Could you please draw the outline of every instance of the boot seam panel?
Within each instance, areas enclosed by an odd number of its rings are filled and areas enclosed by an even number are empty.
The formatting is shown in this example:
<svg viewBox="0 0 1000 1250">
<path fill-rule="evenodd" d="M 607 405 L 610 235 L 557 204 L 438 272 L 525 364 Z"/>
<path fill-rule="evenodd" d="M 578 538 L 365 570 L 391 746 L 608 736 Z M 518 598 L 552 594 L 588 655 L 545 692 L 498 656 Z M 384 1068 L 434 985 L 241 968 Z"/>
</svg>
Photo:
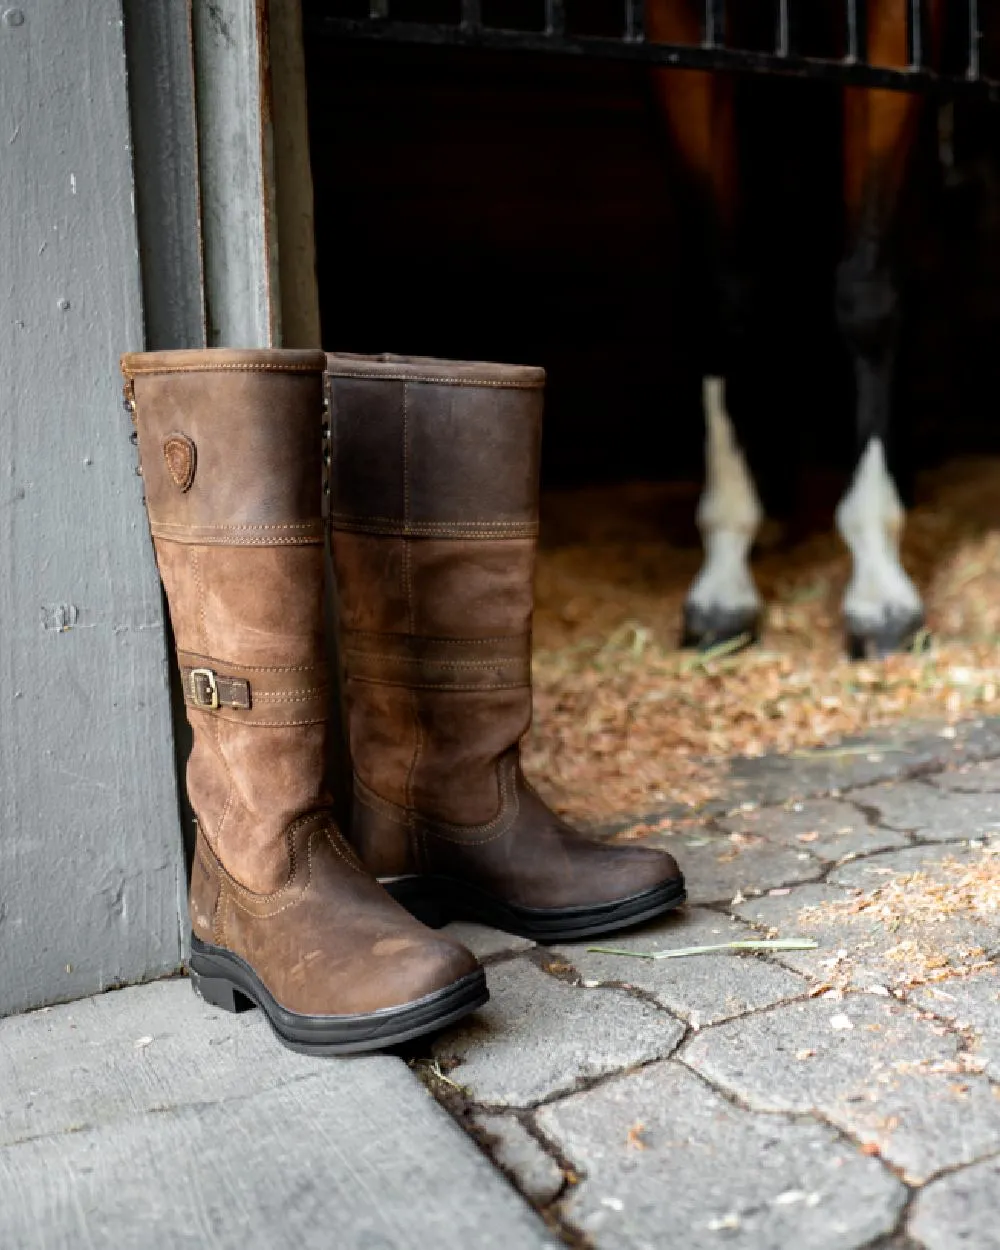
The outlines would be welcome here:
<svg viewBox="0 0 1000 1250">
<path fill-rule="evenodd" d="M 158 526 L 154 523 L 150 525 L 153 537 L 161 537 L 169 541 L 184 545 L 240 547 L 321 546 L 324 540 L 320 535 L 277 537 L 269 534 L 261 536 L 250 534 L 236 537 L 230 534 L 216 535 L 207 535 L 203 533 L 192 533 L 189 537 L 179 533 L 163 535 L 157 533 Z"/>
<path fill-rule="evenodd" d="M 333 513 L 330 518 L 333 529 L 367 531 L 398 536 L 439 536 L 444 538 L 479 537 L 497 536 L 510 538 L 525 537 L 536 537 L 538 533 L 538 523 L 533 521 L 424 521 L 374 516 L 359 516 L 347 513 Z"/>
<path fill-rule="evenodd" d="M 304 899 L 312 884 L 314 847 L 317 839 L 325 835 L 332 848 L 344 862 L 357 871 L 356 867 L 338 850 L 329 836 L 329 831 L 318 827 L 310 833 L 306 848 L 306 867 L 305 878 L 298 887 L 294 896 L 281 905 L 270 910 L 259 910 L 250 905 L 250 899 L 241 899 L 240 894 L 247 895 L 254 899 L 269 900 L 292 888 L 293 884 L 292 876 L 278 891 L 268 894 L 261 894 L 251 891 L 231 878 L 227 883 L 232 885 L 232 892 L 227 895 L 230 904 L 244 914 L 256 920 L 269 920 L 299 905 Z M 298 869 L 297 861 L 293 873 Z"/>
<path fill-rule="evenodd" d="M 479 824 L 462 825 L 422 818 L 411 808 L 403 808 L 383 798 L 373 791 L 355 774 L 355 800 L 372 811 L 407 827 L 418 835 L 425 850 L 427 836 L 459 845 L 468 846 L 484 845 L 499 840 L 508 833 L 519 815 L 520 807 L 513 767 L 503 768 L 500 783 L 500 811 L 491 821 Z M 479 833 L 487 836 L 475 837 Z"/>
<path fill-rule="evenodd" d="M 487 690 L 530 689 L 531 681 L 521 681 L 506 683 L 476 684 L 452 684 L 444 685 L 432 683 L 415 683 L 410 680 L 394 680 L 362 676 L 353 673 L 349 675 L 351 681 L 361 683 L 387 686 L 411 690 L 472 692 Z M 249 723 L 241 720 L 240 723 Z"/>
<path fill-rule="evenodd" d="M 223 893 L 236 906 L 245 913 L 266 918 L 280 913 L 299 902 L 308 888 L 312 878 L 313 847 L 317 837 L 324 835 L 339 858 L 356 871 L 360 871 L 357 865 L 338 848 L 329 828 L 329 818 L 312 813 L 292 822 L 284 833 L 289 861 L 289 873 L 286 881 L 275 890 L 267 892 L 254 891 L 236 878 L 213 852 L 221 884 L 220 897 Z M 324 821 L 311 831 L 306 848 L 306 866 L 305 881 L 296 882 L 301 866 L 301 859 L 295 849 L 295 834 L 311 821 Z M 282 907 L 267 913 L 256 912 L 249 904 L 256 900 L 264 904 L 277 900 L 290 889 L 296 889 L 296 896 Z"/>
<path fill-rule="evenodd" d="M 486 643 L 506 643 L 531 638 L 531 631 L 521 631 L 505 635 L 477 636 L 473 638 L 447 638 L 430 635 L 411 635 L 406 633 L 385 631 L 345 630 L 345 635 L 350 638 L 384 639 L 388 642 L 414 637 L 420 642 L 462 647 L 479 647 Z"/>
<path fill-rule="evenodd" d="M 145 377 L 170 374 L 239 372 L 256 373 L 288 373 L 323 376 L 326 370 L 314 365 L 283 363 L 247 362 L 213 363 L 207 362 L 203 364 L 169 365 L 154 365 L 146 367 L 140 364 L 131 364 L 121 370 L 126 378 Z"/>
<path fill-rule="evenodd" d="M 469 388 L 512 389 L 517 390 L 543 390 L 544 382 L 521 382 L 514 380 L 484 379 L 464 379 L 453 377 L 428 377 L 417 374 L 342 371 L 327 368 L 327 375 L 333 378 L 390 381 L 431 385 L 455 386 Z"/>
</svg>

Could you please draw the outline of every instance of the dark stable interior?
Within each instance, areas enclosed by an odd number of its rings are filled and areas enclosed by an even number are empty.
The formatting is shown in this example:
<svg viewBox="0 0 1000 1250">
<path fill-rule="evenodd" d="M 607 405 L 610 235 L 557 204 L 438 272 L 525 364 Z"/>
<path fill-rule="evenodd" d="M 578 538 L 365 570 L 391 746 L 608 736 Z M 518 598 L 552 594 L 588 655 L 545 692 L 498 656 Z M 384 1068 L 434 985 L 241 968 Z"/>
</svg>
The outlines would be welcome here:
<svg viewBox="0 0 1000 1250">
<path fill-rule="evenodd" d="M 696 312 L 704 275 L 692 252 L 680 206 L 684 181 L 663 138 L 642 67 L 527 53 L 491 53 L 310 38 L 307 65 L 320 298 L 325 346 L 338 350 L 403 353 L 542 364 L 549 372 L 542 474 L 549 487 L 641 479 L 690 481 L 700 475 L 702 431 Z M 947 170 L 939 160 L 938 109 L 927 106 L 916 160 L 911 208 L 898 232 L 907 274 L 899 401 L 918 466 L 931 466 L 957 453 L 1000 452 L 1000 421 L 994 416 L 1000 369 L 1000 129 L 983 104 L 955 105 L 955 163 Z M 853 440 L 850 373 L 833 318 L 833 275 L 841 238 L 838 92 L 829 86 L 772 79 L 745 83 L 743 103 L 747 212 L 766 290 L 759 322 L 761 377 L 758 418 L 768 420 L 770 378 L 796 397 L 795 453 L 808 465 L 842 471 L 849 466 Z"/>
</svg>

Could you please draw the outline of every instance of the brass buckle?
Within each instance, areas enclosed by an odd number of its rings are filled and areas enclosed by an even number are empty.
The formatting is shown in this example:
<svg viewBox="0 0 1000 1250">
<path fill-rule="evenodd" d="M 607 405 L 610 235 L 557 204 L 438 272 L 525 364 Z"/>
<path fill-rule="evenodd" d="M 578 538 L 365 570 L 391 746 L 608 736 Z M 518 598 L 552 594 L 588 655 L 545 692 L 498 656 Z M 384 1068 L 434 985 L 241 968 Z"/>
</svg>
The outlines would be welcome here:
<svg viewBox="0 0 1000 1250">
<path fill-rule="evenodd" d="M 216 675 L 211 669 L 203 668 L 192 669 L 189 675 L 190 691 L 194 704 L 200 708 L 218 709 L 220 705 L 218 687 Z M 199 678 L 205 683 L 204 688 L 199 686 Z"/>
</svg>

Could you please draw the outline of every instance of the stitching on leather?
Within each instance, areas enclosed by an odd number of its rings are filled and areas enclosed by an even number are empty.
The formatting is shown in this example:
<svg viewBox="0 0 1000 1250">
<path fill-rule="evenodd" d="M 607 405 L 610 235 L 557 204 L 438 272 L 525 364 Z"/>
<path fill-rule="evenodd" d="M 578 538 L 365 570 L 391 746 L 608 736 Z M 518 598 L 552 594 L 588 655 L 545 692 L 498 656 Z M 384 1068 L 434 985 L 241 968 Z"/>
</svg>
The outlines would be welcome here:
<svg viewBox="0 0 1000 1250">
<path fill-rule="evenodd" d="M 220 921 L 223 899 L 223 884 L 212 864 L 207 861 L 205 854 L 206 835 L 202 831 L 200 820 L 195 820 L 196 839 L 195 844 L 195 858 L 201 866 L 210 881 L 214 881 L 215 889 L 215 899 L 212 907 L 211 924 L 211 932 L 216 945 L 223 945 L 222 937 L 224 930 L 224 924 Z"/>
<path fill-rule="evenodd" d="M 187 538 L 176 535 L 159 535 L 154 526 L 152 530 L 154 538 L 160 537 L 166 540 L 182 544 L 204 546 L 243 547 L 270 547 L 298 545 L 322 545 L 324 539 L 319 534 L 314 537 L 262 537 L 258 539 L 251 537 L 218 537 L 197 535 Z"/>
<path fill-rule="evenodd" d="M 328 816 L 323 813 L 313 812 L 294 821 L 287 827 L 284 835 L 289 862 L 289 872 L 286 881 L 275 890 L 265 893 L 254 891 L 245 885 L 229 872 L 220 861 L 218 867 L 227 884 L 231 885 L 235 891 L 252 899 L 267 901 L 277 898 L 294 886 L 298 870 L 298 858 L 295 847 L 295 834 L 311 821 L 329 820 Z"/>
<path fill-rule="evenodd" d="M 221 846 L 221 839 L 223 828 L 231 810 L 236 790 L 236 784 L 227 760 L 223 754 L 220 737 L 220 722 L 216 718 L 214 734 L 218 748 L 218 753 L 229 781 L 229 787 L 225 804 L 216 829 L 215 838 L 217 846 Z"/>
<path fill-rule="evenodd" d="M 187 531 L 202 528 L 231 531 L 305 529 L 312 529 L 321 528 L 322 520 L 315 520 L 293 523 L 245 523 L 241 524 L 217 523 L 211 523 L 205 526 L 200 526 L 196 524 L 176 522 L 154 522 L 158 529 L 178 529 Z"/>
<path fill-rule="evenodd" d="M 343 372 L 327 369 L 328 376 L 335 378 L 414 382 L 426 384 L 479 388 L 484 387 L 499 389 L 539 390 L 544 388 L 544 382 L 520 382 L 515 380 L 471 379 L 440 377 L 429 377 L 413 374 L 370 372 Z"/>
<path fill-rule="evenodd" d="M 289 702 L 306 701 L 318 695 L 326 694 L 328 688 L 327 686 L 309 688 L 301 691 L 269 691 L 260 693 L 254 692 L 254 699 L 259 702 Z"/>
<path fill-rule="evenodd" d="M 382 639 L 389 640 L 396 639 L 415 640 L 436 644 L 460 646 L 479 646 L 486 643 L 501 643 L 524 639 L 530 643 L 531 633 L 525 632 L 510 635 L 479 637 L 472 639 L 458 639 L 419 635 L 397 634 L 386 632 L 355 630 L 348 629 L 343 632 L 348 637 Z"/>
<path fill-rule="evenodd" d="M 494 660 L 449 660 L 372 652 L 355 649 L 347 649 L 345 654 L 359 656 L 369 659 L 384 660 L 400 663 L 421 665 L 425 664 L 448 669 L 464 669 L 493 668 L 501 665 L 522 664 L 526 663 L 526 657 L 518 656 L 500 657 Z"/>
<path fill-rule="evenodd" d="M 532 522 L 520 527 L 505 529 L 471 528 L 460 523 L 443 523 L 439 525 L 428 523 L 412 523 L 408 526 L 398 521 L 391 521 L 384 524 L 371 523 L 364 519 L 339 518 L 330 525 L 335 533 L 355 533 L 386 537 L 437 539 L 442 540 L 493 541 L 536 540 L 538 535 L 538 527 Z M 178 537 L 174 541 L 184 541 Z"/>
<path fill-rule="evenodd" d="M 515 766 L 509 761 L 504 761 L 500 766 L 500 810 L 494 819 L 483 824 L 463 826 L 441 821 L 421 819 L 418 826 L 422 839 L 428 835 L 452 843 L 465 846 L 484 845 L 498 840 L 507 834 L 519 814 L 519 800 L 517 792 Z M 374 812 L 414 830 L 414 813 L 377 795 L 354 773 L 355 800 Z M 477 834 L 489 834 L 483 837 L 468 836 Z"/>
<path fill-rule="evenodd" d="M 429 690 L 470 691 L 521 689 L 530 688 L 530 678 L 521 681 L 502 683 L 417 683 L 407 680 L 394 680 L 364 676 L 348 672 L 349 679 L 354 682 L 381 685 L 412 690 Z M 240 723 L 253 723 L 242 721 Z"/>
<path fill-rule="evenodd" d="M 364 868 L 353 853 L 345 854 L 344 837 L 336 830 L 336 837 L 329 826 L 326 829 L 327 839 L 332 849 L 345 864 L 357 873 L 364 873 Z"/>
<path fill-rule="evenodd" d="M 198 610 L 200 626 L 200 639 L 203 646 L 207 649 L 208 644 L 204 589 L 202 581 L 198 552 L 192 549 L 189 553 L 189 565 L 193 574 L 198 602 Z"/>
<path fill-rule="evenodd" d="M 240 716 L 231 715 L 225 716 L 219 714 L 224 712 L 233 713 L 233 708 L 221 707 L 217 710 L 200 708 L 187 704 L 192 711 L 201 711 L 214 718 L 217 723 L 235 724 L 242 726 L 273 728 L 300 727 L 325 723 L 326 716 L 319 716 L 309 719 L 289 720 L 250 720 Z"/>
<path fill-rule="evenodd" d="M 450 529 L 454 527 L 487 531 L 505 529 L 521 529 L 530 527 L 533 531 L 538 529 L 538 522 L 531 521 L 414 521 L 405 516 L 402 522 L 397 518 L 389 518 L 377 516 L 365 516 L 359 517 L 352 513 L 332 513 L 331 518 L 336 521 L 356 522 L 369 524 L 404 525 L 411 527 Z"/>
<path fill-rule="evenodd" d="M 316 686 L 311 690 L 283 690 L 265 691 L 263 695 L 254 693 L 254 702 L 304 702 L 308 702 L 320 695 L 325 695 L 329 686 Z"/>
<path fill-rule="evenodd" d="M 195 653 L 179 648 L 177 650 L 178 662 L 183 656 L 202 662 L 194 665 L 194 667 L 204 667 L 208 666 L 235 669 L 241 672 L 280 673 L 319 671 L 326 667 L 325 663 L 295 666 L 258 666 L 232 663 L 206 654 Z"/>
<path fill-rule="evenodd" d="M 291 373 L 323 375 L 325 370 L 317 366 L 287 363 L 227 363 L 180 365 L 162 365 L 146 367 L 141 364 L 122 369 L 123 375 L 128 379 L 141 376 L 147 377 L 166 374 L 187 373 L 242 372 L 254 373 L 259 372 Z"/>
</svg>

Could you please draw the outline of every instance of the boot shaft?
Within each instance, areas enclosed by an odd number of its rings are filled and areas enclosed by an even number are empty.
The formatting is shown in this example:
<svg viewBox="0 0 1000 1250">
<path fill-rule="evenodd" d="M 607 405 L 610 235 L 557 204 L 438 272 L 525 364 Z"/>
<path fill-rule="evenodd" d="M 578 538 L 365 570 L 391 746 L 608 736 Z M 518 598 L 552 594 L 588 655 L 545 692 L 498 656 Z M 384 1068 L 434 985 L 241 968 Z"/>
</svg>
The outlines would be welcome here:
<svg viewBox="0 0 1000 1250">
<path fill-rule="evenodd" d="M 360 785 L 393 804 L 460 826 L 492 820 L 501 804 L 499 761 L 515 750 L 531 720 L 530 641 L 534 563 L 538 521 L 539 459 L 544 371 L 535 368 L 393 357 L 330 356 L 332 442 L 330 518 L 342 632 L 352 757 Z"/>
<path fill-rule="evenodd" d="M 327 685 L 323 625 L 323 523 L 322 518 L 323 356 L 318 352 L 197 351 L 134 354 L 123 358 L 122 367 L 136 425 L 150 527 L 171 616 L 193 742 L 187 777 L 189 795 L 208 843 L 237 879 L 253 890 L 273 889 L 288 876 L 287 828 L 303 813 L 327 801 L 322 786 L 327 732 Z"/>
</svg>

